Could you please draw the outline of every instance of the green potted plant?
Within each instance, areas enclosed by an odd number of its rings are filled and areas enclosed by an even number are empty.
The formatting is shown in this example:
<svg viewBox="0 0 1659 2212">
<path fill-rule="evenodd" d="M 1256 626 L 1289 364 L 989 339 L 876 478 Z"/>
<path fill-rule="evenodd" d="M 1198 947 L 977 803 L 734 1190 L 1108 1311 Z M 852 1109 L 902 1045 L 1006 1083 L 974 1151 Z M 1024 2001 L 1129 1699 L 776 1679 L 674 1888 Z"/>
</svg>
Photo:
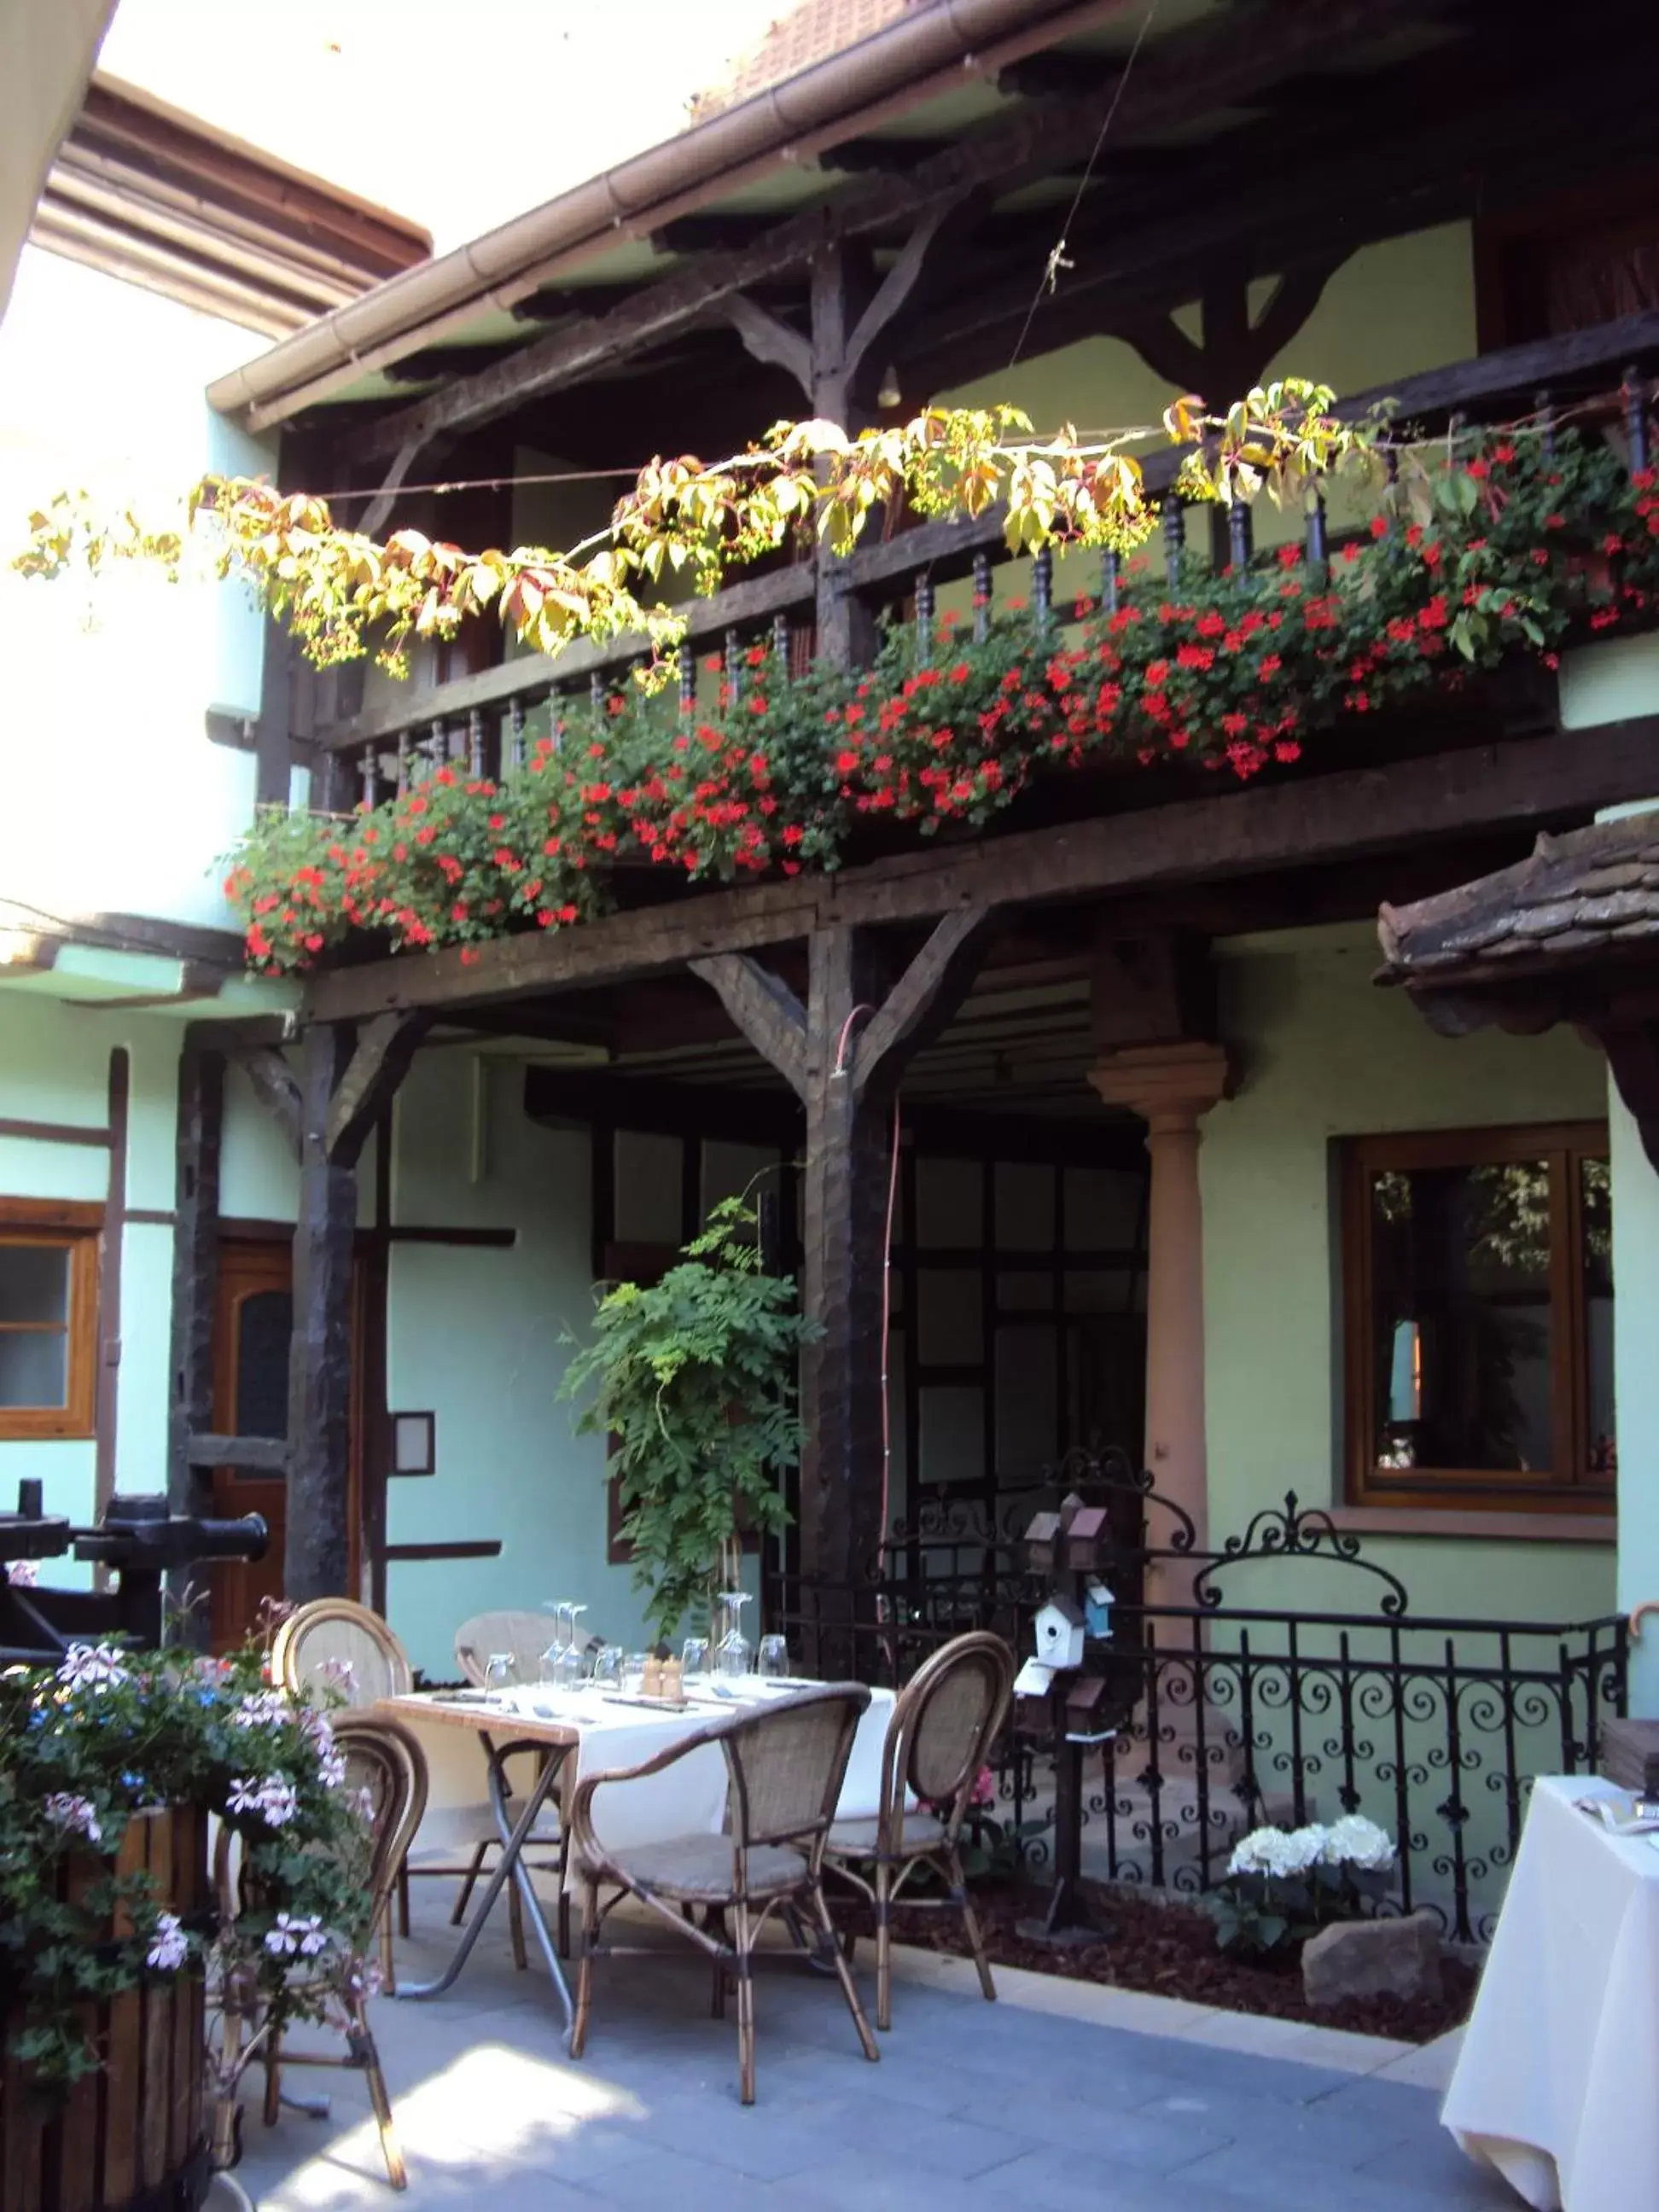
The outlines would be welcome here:
<svg viewBox="0 0 1659 2212">
<path fill-rule="evenodd" d="M 610 1286 L 597 1305 L 591 1341 L 575 1352 L 560 1387 L 562 1397 L 585 1399 L 577 1431 L 609 1436 L 614 1449 L 606 1471 L 620 1482 L 622 1532 L 634 1552 L 635 1585 L 649 1592 L 647 1619 L 665 1638 L 688 1614 L 702 1614 L 744 1529 L 776 1534 L 788 1521 L 778 1478 L 799 1459 L 802 1434 L 796 1412 L 798 1354 L 817 1328 L 799 1313 L 794 1279 L 763 1271 L 755 1212 L 740 1200 L 726 1200 L 714 1208 L 703 1231 L 684 1248 L 684 1259 L 650 1286 L 623 1281 Z"/>
</svg>

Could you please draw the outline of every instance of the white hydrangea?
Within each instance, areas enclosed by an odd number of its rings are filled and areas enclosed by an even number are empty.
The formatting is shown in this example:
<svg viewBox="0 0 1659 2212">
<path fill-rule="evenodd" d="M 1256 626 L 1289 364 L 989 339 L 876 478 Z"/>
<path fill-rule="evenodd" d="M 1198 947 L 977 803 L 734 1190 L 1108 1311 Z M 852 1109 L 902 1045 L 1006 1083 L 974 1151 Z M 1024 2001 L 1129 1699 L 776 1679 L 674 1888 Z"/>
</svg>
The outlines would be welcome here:
<svg viewBox="0 0 1659 2212">
<path fill-rule="evenodd" d="M 1251 1874 L 1285 1878 L 1304 1874 L 1317 1863 L 1323 1853 L 1328 1831 L 1314 1824 L 1290 1832 L 1271 1827 L 1257 1828 L 1237 1843 L 1227 1868 L 1230 1875 Z"/>
<path fill-rule="evenodd" d="M 1394 1866 L 1395 1856 L 1395 1845 L 1384 1829 L 1358 1814 L 1350 1814 L 1337 1820 L 1326 1832 L 1323 1855 L 1327 1863 L 1348 1865 L 1364 1871 L 1385 1873 Z"/>
</svg>

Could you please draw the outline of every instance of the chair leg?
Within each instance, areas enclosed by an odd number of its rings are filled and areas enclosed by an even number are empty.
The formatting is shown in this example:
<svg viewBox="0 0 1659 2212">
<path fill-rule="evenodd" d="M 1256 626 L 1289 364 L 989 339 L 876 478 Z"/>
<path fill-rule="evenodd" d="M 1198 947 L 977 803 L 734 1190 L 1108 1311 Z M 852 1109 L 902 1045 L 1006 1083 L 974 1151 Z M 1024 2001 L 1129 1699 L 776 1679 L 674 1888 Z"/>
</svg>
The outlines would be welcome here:
<svg viewBox="0 0 1659 2212">
<path fill-rule="evenodd" d="M 959 1902 L 964 1932 L 976 1967 L 981 1994 L 987 2002 L 995 2002 L 996 1992 L 990 1966 L 986 1955 L 977 1917 L 969 1896 L 959 1855 L 953 1847 L 949 1857 L 950 1876 L 953 1894 Z"/>
<path fill-rule="evenodd" d="M 728 1961 L 717 1954 L 714 1958 L 711 1997 L 711 2017 L 718 2021 L 725 2020 L 726 1990 L 730 1971 Z M 704 1912 L 704 1930 L 709 1936 L 715 1937 L 728 1949 L 732 1948 L 732 1939 L 727 1928 L 723 1908 L 709 1907 Z M 691 1925 L 696 1926 L 696 1908 L 687 1905 L 682 1905 L 683 1915 Z"/>
<path fill-rule="evenodd" d="M 374 2037 L 368 2026 L 366 2009 L 360 2004 L 356 2009 L 356 2038 L 367 2081 L 390 2185 L 399 2192 L 407 2189 L 408 2177 L 395 2130 L 391 2103 Z"/>
<path fill-rule="evenodd" d="M 582 1891 L 582 1935 L 575 2005 L 569 2044 L 572 2058 L 580 2058 L 584 2053 L 592 1996 L 592 1960 L 598 1938 L 599 1919 L 599 1892 L 597 1881 L 585 1880 Z"/>
<path fill-rule="evenodd" d="M 387 1995 L 396 1995 L 396 1973 L 393 1948 L 393 1920 L 395 1903 L 394 1896 L 389 1893 L 384 1903 L 380 1920 L 380 1940 L 382 1987 Z"/>
<path fill-rule="evenodd" d="M 281 2092 L 281 2030 L 273 2027 L 266 2041 L 264 2057 L 264 2091 L 263 2118 L 265 2126 L 275 2126 L 279 2117 Z"/>
<path fill-rule="evenodd" d="M 877 2026 L 883 2033 L 890 2030 L 891 2023 L 891 1869 L 884 1858 L 877 1863 L 875 1891 L 877 1966 Z"/>
<path fill-rule="evenodd" d="M 880 2050 L 864 2013 L 858 1992 L 842 1949 L 820 1881 L 812 1885 L 811 1899 L 819 1924 L 827 1940 L 827 1953 L 834 1964 L 847 2004 L 854 2021 L 866 2058 L 872 2062 L 879 2060 Z"/>
<path fill-rule="evenodd" d="M 451 1914 L 450 1925 L 460 1925 L 473 1889 L 480 1875 L 490 1844 L 490 1838 L 478 1842 Z"/>
<path fill-rule="evenodd" d="M 748 1904 L 741 1897 L 734 1904 L 736 1970 L 738 1990 L 740 2100 L 745 2106 L 755 2102 L 755 2025 L 750 1946 L 752 1938 Z"/>
<path fill-rule="evenodd" d="M 398 1934 L 406 1941 L 410 1937 L 410 1879 L 406 1859 L 398 1868 L 397 1889 L 398 1903 Z"/>
<path fill-rule="evenodd" d="M 522 1972 L 527 1969 L 527 1957 L 525 1945 L 522 1903 L 515 1874 L 508 1881 L 509 1926 L 512 1950 L 516 1970 Z"/>
</svg>

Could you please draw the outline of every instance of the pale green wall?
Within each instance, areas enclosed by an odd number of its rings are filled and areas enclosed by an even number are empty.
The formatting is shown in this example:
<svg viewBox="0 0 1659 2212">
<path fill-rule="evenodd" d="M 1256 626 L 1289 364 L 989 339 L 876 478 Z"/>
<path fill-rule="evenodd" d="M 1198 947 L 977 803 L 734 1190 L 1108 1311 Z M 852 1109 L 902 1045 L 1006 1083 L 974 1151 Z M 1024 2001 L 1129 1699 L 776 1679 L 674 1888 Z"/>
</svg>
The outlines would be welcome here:
<svg viewBox="0 0 1659 2212">
<path fill-rule="evenodd" d="M 1659 1177 L 1644 1151 L 1636 1123 L 1614 1091 L 1610 1104 L 1613 1194 L 1615 1349 L 1620 1442 L 1619 1605 L 1625 1611 L 1659 1596 L 1659 1367 L 1654 1351 L 1659 1345 Z M 1632 1659 L 1632 1711 L 1659 1717 L 1659 1621 L 1650 1621 Z"/>
<path fill-rule="evenodd" d="M 1340 1501 L 1339 1224 L 1331 1189 L 1332 1139 L 1350 1134 L 1602 1116 L 1607 1109 L 1604 1060 L 1568 1030 L 1522 1039 L 1490 1031 L 1455 1042 L 1437 1037 L 1401 992 L 1377 989 L 1370 980 L 1379 959 L 1374 933 L 1361 925 L 1233 939 L 1219 945 L 1222 1035 L 1238 1052 L 1239 1094 L 1206 1117 L 1200 1157 L 1205 1242 L 1206 1408 L 1212 1533 L 1224 1536 L 1293 1487 L 1305 1504 Z M 1416 1613 L 1565 1620 L 1604 1614 L 1614 1599 L 1611 1547 L 1366 1536 L 1364 1552 L 1402 1576 Z M 1357 1593 L 1348 1577 L 1267 1568 L 1229 1587 L 1234 1602 L 1336 1606 Z M 1620 1269 L 1620 1328 L 1630 1271 Z"/>
<path fill-rule="evenodd" d="M 450 1049 L 422 1054 L 398 1097 L 394 1139 L 394 1221 L 400 1225 L 512 1227 L 518 1237 L 511 1249 L 401 1244 L 392 1249 L 388 1385 L 392 1407 L 436 1410 L 438 1474 L 391 1481 L 386 1528 L 391 1544 L 499 1538 L 501 1559 L 393 1565 L 388 1577 L 388 1614 L 416 1662 L 437 1679 L 453 1676 L 453 1632 L 473 1612 L 500 1607 L 535 1609 L 549 1598 L 580 1598 L 592 1607 L 583 1626 L 611 1640 L 635 1640 L 641 1619 L 627 1569 L 605 1565 L 605 1496 L 602 1440 L 574 1435 L 571 1407 L 555 1396 L 568 1357 L 561 1335 L 584 1329 L 592 1308 L 589 1225 L 590 1140 L 585 1130 L 548 1130 L 524 1116 L 522 1067 L 497 1059 L 476 1089 L 471 1053 Z M 483 1147 L 475 1143 L 474 1112 L 483 1113 Z"/>
</svg>

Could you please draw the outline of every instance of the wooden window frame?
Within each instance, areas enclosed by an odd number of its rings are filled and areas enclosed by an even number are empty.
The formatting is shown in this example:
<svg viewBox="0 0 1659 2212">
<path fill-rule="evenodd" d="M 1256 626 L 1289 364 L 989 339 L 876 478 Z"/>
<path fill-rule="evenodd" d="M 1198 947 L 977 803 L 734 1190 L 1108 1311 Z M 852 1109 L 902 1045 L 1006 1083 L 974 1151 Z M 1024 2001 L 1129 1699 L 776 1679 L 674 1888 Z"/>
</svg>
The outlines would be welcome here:
<svg viewBox="0 0 1659 2212">
<path fill-rule="evenodd" d="M 1588 1410 L 1585 1309 L 1577 1259 L 1581 1233 L 1581 1162 L 1609 1157 L 1607 1124 L 1591 1121 L 1455 1129 L 1350 1138 L 1340 1141 L 1346 1501 L 1350 1505 L 1467 1512 L 1473 1508 L 1556 1513 L 1611 1512 L 1616 1480 L 1589 1470 L 1585 1446 Z M 1367 1179 L 1373 1172 L 1504 1164 L 1547 1158 L 1551 1166 L 1552 1468 L 1539 1471 L 1430 1468 L 1383 1468 L 1373 1458 L 1377 1425 L 1371 1354 L 1372 1240 Z"/>
<path fill-rule="evenodd" d="M 105 1209 L 100 1204 L 0 1198 L 0 1247 L 42 1246 L 66 1249 L 70 1254 L 70 1273 L 65 1401 L 62 1407 L 0 1407 L 0 1442 L 37 1440 L 88 1440 L 95 1435 L 100 1249 Z"/>
</svg>

